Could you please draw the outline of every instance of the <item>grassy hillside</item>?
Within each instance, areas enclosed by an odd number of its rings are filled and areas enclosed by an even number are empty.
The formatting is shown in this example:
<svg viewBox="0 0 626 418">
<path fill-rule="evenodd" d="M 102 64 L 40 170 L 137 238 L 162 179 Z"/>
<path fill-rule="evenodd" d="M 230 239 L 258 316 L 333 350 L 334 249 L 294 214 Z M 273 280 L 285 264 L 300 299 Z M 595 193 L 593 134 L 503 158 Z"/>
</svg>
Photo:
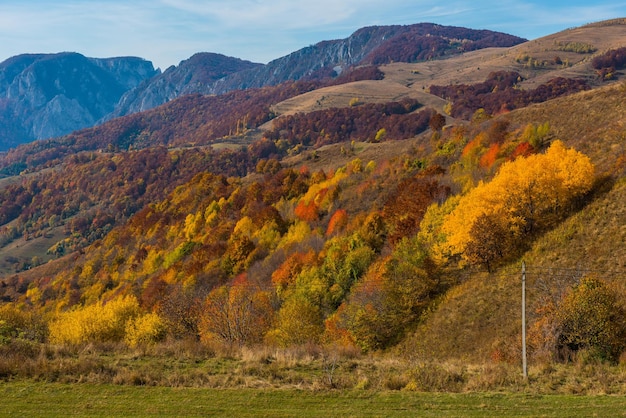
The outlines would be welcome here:
<svg viewBox="0 0 626 418">
<path fill-rule="evenodd" d="M 624 157 L 625 153 L 622 121 L 624 117 L 623 85 L 613 85 L 522 109 L 503 116 L 514 124 L 528 122 L 549 123 L 556 137 L 566 139 L 566 143 L 584 151 L 595 162 L 600 174 L 611 176 L 597 192 L 590 203 L 557 227 L 537 237 L 528 251 L 496 273 L 469 271 L 459 275 L 460 284 L 445 295 L 414 336 L 407 343 L 407 352 L 444 359 L 463 358 L 473 361 L 487 361 L 495 358 L 515 362 L 521 361 L 521 261 L 525 261 L 528 269 L 527 282 L 529 319 L 531 324 L 539 319 L 539 313 L 547 298 L 553 297 L 552 286 L 562 286 L 561 291 L 575 284 L 585 275 L 596 275 L 622 291 L 624 287 L 623 280 L 626 275 L 626 190 Z"/>
<path fill-rule="evenodd" d="M 625 86 L 621 82 L 575 95 L 556 99 L 548 103 L 537 104 L 509 114 L 505 118 L 513 123 L 523 123 L 527 121 L 532 121 L 538 123 L 548 122 L 555 136 L 562 139 L 591 157 L 601 170 L 613 175 L 620 176 L 624 174 L 624 156 L 626 151 L 624 137 L 624 119 L 626 115 L 626 106 L 623 101 Z"/>
<path fill-rule="evenodd" d="M 7 273 L 0 282 L 0 348 L 6 349 L 5 376 L 34 376 L 25 367 L 41 347 L 51 350 L 50 358 L 61 358 L 81 347 L 157 353 L 182 347 L 208 357 L 301 348 L 326 372 L 336 366 L 328 357 L 377 359 L 383 353 L 412 366 L 396 381 L 386 375 L 387 386 L 434 389 L 499 387 L 498 372 L 508 388 L 520 384 L 515 365 L 520 364 L 520 262 L 527 262 L 529 355 L 536 368 L 570 361 L 623 363 L 626 340 L 626 253 L 624 87 L 618 68 L 613 83 L 600 80 L 592 60 L 626 39 L 625 25 L 607 24 L 568 31 L 509 49 L 477 51 L 445 60 L 383 66 L 384 80 L 362 80 L 337 86 L 291 85 L 218 97 L 190 97 L 143 114 L 59 140 L 57 149 L 49 142 L 5 156 L 5 166 L 30 170 L 30 174 L 3 180 L 1 268 Z M 208 116 L 220 102 L 234 109 L 227 120 Z M 475 372 L 457 365 L 471 364 L 495 382 L 472 380 Z M 575 72 L 586 80 L 571 81 L 549 81 Z M 71 153 L 86 145 L 100 147 L 100 152 Z M 431 95 L 431 91 L 455 91 L 454 98 Z M 557 52 L 562 63 L 541 61 Z M 150 138 L 170 147 L 150 147 Z M 444 381 L 419 383 L 431 375 Z M 465 109 L 454 119 L 448 113 Z M 362 384 L 352 379 L 346 388 Z"/>
<path fill-rule="evenodd" d="M 521 364 L 521 261 L 525 260 L 527 268 L 527 302 L 528 322 L 531 328 L 540 319 L 547 300 L 556 297 L 554 292 L 563 292 L 586 275 L 595 275 L 605 280 L 623 294 L 626 269 L 626 213 L 623 202 L 626 197 L 626 184 L 623 178 L 609 191 L 600 195 L 589 205 L 553 230 L 548 232 L 534 242 L 531 249 L 516 261 L 491 274 L 484 272 L 467 272 L 458 277 L 461 283 L 445 295 L 425 318 L 415 334 L 407 340 L 401 350 L 414 358 L 435 358 L 441 360 L 463 359 L 471 363 L 502 361 Z M 543 365 L 546 359 L 537 347 L 532 347 L 532 340 L 529 351 L 531 365 Z"/>
</svg>

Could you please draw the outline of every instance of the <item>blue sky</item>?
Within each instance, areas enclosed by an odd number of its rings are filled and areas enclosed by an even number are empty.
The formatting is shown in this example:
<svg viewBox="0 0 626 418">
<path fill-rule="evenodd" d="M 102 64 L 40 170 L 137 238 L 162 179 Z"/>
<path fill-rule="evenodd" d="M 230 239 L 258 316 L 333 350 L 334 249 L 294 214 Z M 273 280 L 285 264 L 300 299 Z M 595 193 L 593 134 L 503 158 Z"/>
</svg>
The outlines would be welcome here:
<svg viewBox="0 0 626 418">
<path fill-rule="evenodd" d="M 595 21 L 626 16 L 626 1 L 476 0 L 470 2 L 450 0 L 158 0 L 0 0 L 0 61 L 22 53 L 74 51 L 92 57 L 139 56 L 149 60 L 162 69 L 175 65 L 197 52 L 215 52 L 263 63 L 323 40 L 344 38 L 363 26 L 418 23 L 426 22 L 500 31 L 531 39 Z"/>
</svg>

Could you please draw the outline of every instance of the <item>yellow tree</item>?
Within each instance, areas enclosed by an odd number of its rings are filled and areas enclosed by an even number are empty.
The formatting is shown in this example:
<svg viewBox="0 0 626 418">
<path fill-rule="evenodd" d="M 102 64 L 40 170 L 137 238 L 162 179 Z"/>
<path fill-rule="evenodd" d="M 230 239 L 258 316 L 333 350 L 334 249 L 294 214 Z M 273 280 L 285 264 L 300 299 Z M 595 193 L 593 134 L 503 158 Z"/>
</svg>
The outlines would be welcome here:
<svg viewBox="0 0 626 418">
<path fill-rule="evenodd" d="M 52 343 L 75 345 L 92 342 L 118 342 L 124 339 L 127 324 L 141 313 L 137 299 L 133 296 L 125 296 L 105 303 L 101 302 L 96 304 L 77 308 L 73 310 L 61 313 L 49 323 L 50 339 Z"/>
<path fill-rule="evenodd" d="M 274 328 L 268 333 L 266 338 L 267 342 L 281 346 L 300 345 L 307 343 L 315 343 L 319 342 L 323 331 L 323 316 L 319 306 L 312 302 L 302 294 L 292 294 L 283 304 L 277 315 L 277 320 Z"/>
<path fill-rule="evenodd" d="M 473 245 L 489 245 L 485 240 L 498 240 L 507 239 L 503 243 L 515 243 L 518 238 L 551 225 L 568 213 L 573 203 L 592 188 L 594 180 L 594 167 L 588 157 L 573 149 L 567 149 L 561 141 L 555 141 L 545 154 L 536 154 L 509 162 L 503 164 L 491 182 L 485 183 L 481 182 L 462 197 L 453 211 L 445 217 L 441 230 L 446 235 L 445 250 L 450 254 L 460 254 L 466 261 L 477 262 L 482 256 L 475 256 L 484 250 L 468 248 Z M 487 222 L 502 229 L 501 233 L 495 233 L 489 228 L 479 222 Z M 490 257 L 488 263 L 499 257 L 499 250 L 493 251 L 493 245 L 490 251 L 497 257 Z"/>
</svg>

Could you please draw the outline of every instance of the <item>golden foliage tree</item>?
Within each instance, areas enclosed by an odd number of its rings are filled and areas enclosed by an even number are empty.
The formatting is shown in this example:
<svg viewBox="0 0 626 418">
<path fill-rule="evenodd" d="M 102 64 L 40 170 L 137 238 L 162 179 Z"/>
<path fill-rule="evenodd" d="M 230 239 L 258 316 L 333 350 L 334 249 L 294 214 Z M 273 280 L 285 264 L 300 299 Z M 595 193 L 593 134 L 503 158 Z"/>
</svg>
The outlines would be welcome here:
<svg viewBox="0 0 626 418">
<path fill-rule="evenodd" d="M 277 315 L 277 320 L 275 326 L 267 335 L 266 341 L 280 346 L 301 345 L 307 343 L 316 343 L 320 341 L 323 330 L 323 316 L 320 307 L 314 303 L 302 294 L 295 294 L 284 302 Z"/>
<path fill-rule="evenodd" d="M 561 141 L 555 141 L 545 153 L 522 157 L 502 165 L 493 180 L 487 183 L 480 183 L 461 198 L 457 206 L 444 220 L 442 230 L 446 237 L 446 243 L 448 254 L 460 254 L 466 261 L 488 263 L 499 257 L 499 252 L 504 248 L 497 249 L 498 243 L 485 244 L 485 240 L 499 240 L 505 237 L 515 243 L 518 238 L 552 225 L 569 211 L 573 203 L 590 190 L 594 182 L 594 167 L 588 157 L 572 149 L 567 149 Z M 491 246 L 491 253 L 498 257 L 488 257 L 484 262 L 485 249 L 471 247 L 476 245 Z M 483 223 L 487 223 L 500 229 L 491 234 L 486 225 L 476 224 L 479 220 Z"/>
<path fill-rule="evenodd" d="M 143 345 L 153 344 L 163 340 L 166 334 L 166 328 L 165 324 L 161 318 L 157 313 L 147 313 L 131 319 L 126 323 L 124 341 L 131 347 L 135 347 Z"/>
<path fill-rule="evenodd" d="M 348 215 L 345 209 L 337 209 L 331 217 L 328 224 L 326 232 L 326 236 L 331 236 L 339 232 L 345 228 L 348 222 Z"/>
</svg>

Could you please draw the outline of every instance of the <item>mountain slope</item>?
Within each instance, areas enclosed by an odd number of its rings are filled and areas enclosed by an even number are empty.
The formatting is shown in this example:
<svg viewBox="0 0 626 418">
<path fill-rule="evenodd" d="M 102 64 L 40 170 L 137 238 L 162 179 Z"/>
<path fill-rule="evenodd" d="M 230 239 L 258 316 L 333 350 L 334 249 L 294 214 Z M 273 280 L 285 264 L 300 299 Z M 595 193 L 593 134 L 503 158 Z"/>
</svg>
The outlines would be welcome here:
<svg viewBox="0 0 626 418">
<path fill-rule="evenodd" d="M 354 66 L 374 64 L 378 65 L 393 62 L 414 62 L 438 58 L 487 47 L 508 47 L 524 41 L 520 38 L 502 33 L 423 23 L 409 26 L 377 26 L 362 28 L 346 39 L 323 41 L 262 65 L 221 57 L 215 54 L 199 54 L 182 63 L 179 67 L 169 68 L 160 76 L 126 94 L 112 116 L 120 116 L 154 107 L 183 94 L 195 93 L 206 94 L 221 94 L 234 90 L 272 86 L 288 81 L 334 77 Z M 207 65 L 216 67 L 214 74 L 209 77 L 185 76 L 185 74 L 202 72 Z"/>
<path fill-rule="evenodd" d="M 480 83 L 489 78 L 490 74 L 498 72 L 518 72 L 522 78 L 516 87 L 520 90 L 531 90 L 556 78 L 583 80 L 590 86 L 596 87 L 604 84 L 592 64 L 593 58 L 609 50 L 623 48 L 626 35 L 626 25 L 623 20 L 612 20 L 567 30 L 508 48 L 488 48 L 451 56 L 444 59 L 413 63 L 394 63 L 379 66 L 385 75 L 383 80 L 349 84 L 317 90 L 276 105 L 272 108 L 279 114 L 311 111 L 336 106 L 345 106 L 351 98 L 375 102 L 409 97 L 430 105 L 442 112 L 448 99 L 429 94 L 431 85 L 448 86 Z"/>
<path fill-rule="evenodd" d="M 524 41 L 519 38 L 501 33 L 427 24 L 362 28 L 345 40 L 324 41 L 263 65 L 210 53 L 199 53 L 160 74 L 154 70 L 151 63 L 135 58 L 90 59 L 75 53 L 26 55 L 10 58 L 0 65 L 0 150 L 5 150 L 25 142 L 64 135 L 72 131 L 92 126 L 102 121 L 150 109 L 186 94 L 221 94 L 234 90 L 277 85 L 289 80 L 330 78 L 355 65 L 387 63 L 391 60 L 412 61 L 437 58 L 480 48 L 498 46 L 510 46 Z"/>
<path fill-rule="evenodd" d="M 93 59 L 74 53 L 23 55 L 11 58 L 0 64 L 0 123 L 5 127 L 0 138 L 0 150 L 5 150 L 25 142 L 64 135 L 72 131 L 94 125 L 98 120 L 112 111 L 123 93 L 156 74 L 151 63 L 139 58 L 125 58 Z"/>
<path fill-rule="evenodd" d="M 195 93 L 206 94 L 210 92 L 208 86 L 231 74 L 262 66 L 251 62 L 212 53 L 198 53 L 183 61 L 177 66 L 172 66 L 150 80 L 125 93 L 112 113 L 106 116 L 107 121 L 117 117 L 150 109 L 183 95 Z"/>
<path fill-rule="evenodd" d="M 466 52 L 461 56 L 422 63 L 381 65 L 382 81 L 377 72 L 367 79 L 338 85 L 302 81 L 214 96 L 188 95 L 141 114 L 126 116 L 63 138 L 23 147 L 2 157 L 5 174 L 22 173 L 2 180 L 0 215 L 4 277 L 0 282 L 0 296 L 8 303 L 18 302 L 54 316 L 70 307 L 94 306 L 104 301 L 134 300 L 141 312 L 161 317 L 171 338 L 189 337 L 210 344 L 268 344 L 281 346 L 328 343 L 369 351 L 397 348 L 427 358 L 518 362 L 516 324 L 519 260 L 526 258 L 533 268 L 567 270 L 573 265 L 579 280 L 584 272 L 577 266 L 590 256 L 588 271 L 622 273 L 624 260 L 624 182 L 625 170 L 623 85 L 600 76 L 592 62 L 607 51 L 587 42 L 583 52 L 569 51 L 567 31 L 551 42 L 537 41 L 513 47 Z M 492 196 L 466 203 L 477 219 L 468 230 L 478 257 L 470 258 L 450 244 L 444 222 L 466 196 L 498 176 L 500 166 L 519 168 Z M 459 103 L 499 103 L 539 91 L 542 103 L 519 100 L 511 107 L 495 106 L 452 118 L 443 111 Z M 618 45 L 626 36 L 623 24 L 583 27 L 591 39 L 607 39 L 602 45 Z M 586 91 L 558 90 L 550 80 L 569 71 L 583 76 Z M 586 188 L 571 196 L 553 173 L 580 173 Z M 532 57 L 562 51 L 571 65 L 525 59 L 519 48 Z M 530 282 L 569 292 L 575 281 L 560 282 L 546 273 L 542 279 Z M 53 241 L 46 256 L 16 252 L 43 240 Z M 533 298 L 532 326 L 542 331 L 542 302 Z M 517 179 L 534 172 L 545 188 L 538 191 L 532 178 L 518 195 Z M 225 325 L 215 320 L 224 309 L 241 315 Z M 250 323 L 255 325 L 230 334 L 219 327 Z M 607 278 L 620 297 L 625 290 Z M 499 210 L 481 213 L 488 203 Z M 600 266 L 613 261 L 617 265 L 601 271 Z M 437 98 L 434 92 L 455 90 Z"/>
</svg>

